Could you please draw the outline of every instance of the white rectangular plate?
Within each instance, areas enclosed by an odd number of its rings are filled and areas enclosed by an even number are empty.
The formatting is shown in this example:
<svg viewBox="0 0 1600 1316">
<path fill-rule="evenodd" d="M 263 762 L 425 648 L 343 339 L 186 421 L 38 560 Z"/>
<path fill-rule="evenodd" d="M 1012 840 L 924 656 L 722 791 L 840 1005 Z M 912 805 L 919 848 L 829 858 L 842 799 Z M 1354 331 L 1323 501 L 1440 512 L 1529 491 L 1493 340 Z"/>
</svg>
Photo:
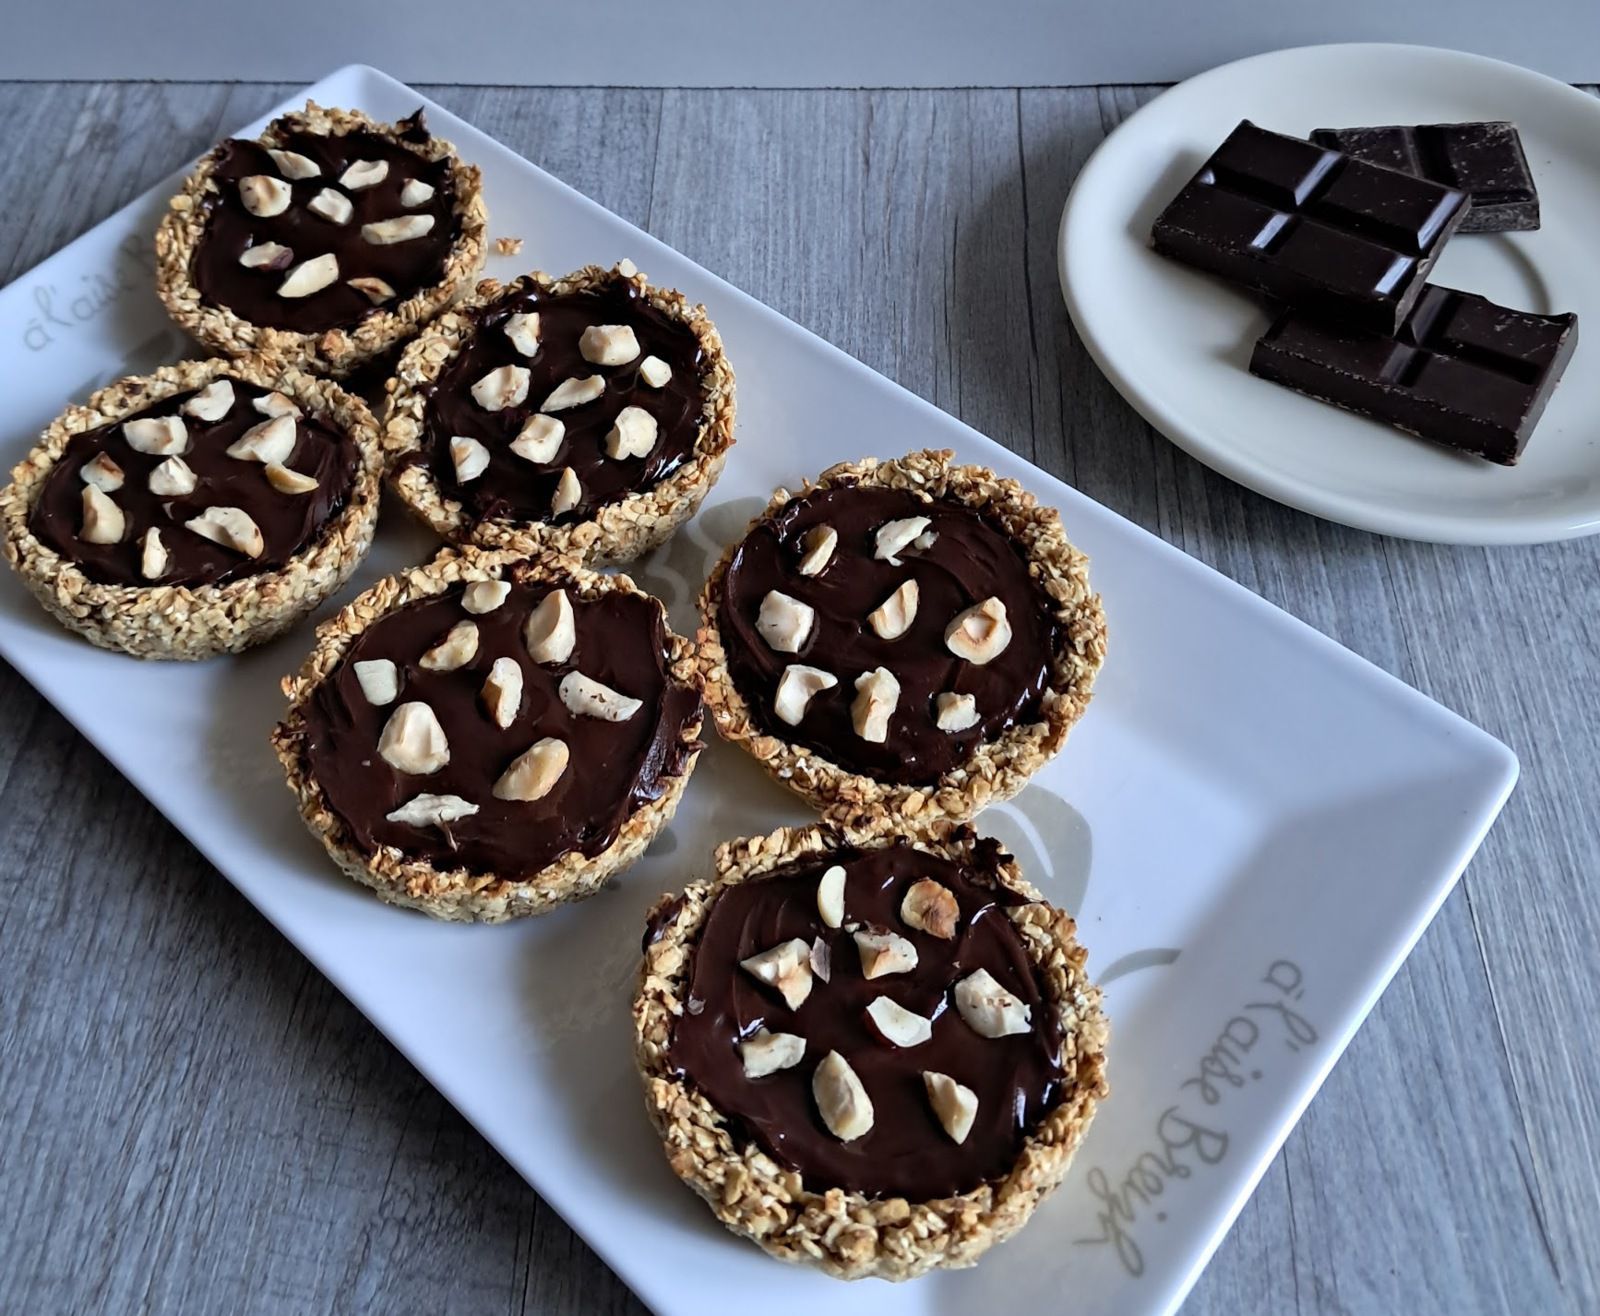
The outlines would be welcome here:
<svg viewBox="0 0 1600 1316">
<path fill-rule="evenodd" d="M 0 583 L 0 650 L 425 1073 L 652 1308 L 667 1314 L 745 1309 L 754 1293 L 765 1316 L 873 1316 L 995 1309 L 1166 1312 L 1177 1306 L 1319 1084 L 1472 855 L 1516 780 L 1516 760 L 1503 745 L 1322 636 L 903 390 L 693 264 L 383 74 L 355 65 L 309 88 L 310 97 L 392 119 L 425 104 L 431 125 L 482 166 L 494 232 L 528 235 L 521 258 L 490 262 L 503 278 L 533 266 L 554 272 L 629 255 L 653 278 L 708 304 L 740 376 L 740 442 L 701 516 L 633 575 L 667 601 L 679 629 L 692 629 L 692 597 L 715 554 L 771 492 L 840 460 L 940 445 L 1019 480 L 1061 511 L 1070 536 L 1088 552 L 1110 621 L 1110 656 L 1091 708 L 1065 752 L 1015 801 L 986 811 L 979 825 L 1012 845 L 1033 882 L 1076 915 L 1112 1018 L 1111 1095 L 1063 1188 L 1025 1232 L 975 1269 L 897 1286 L 840 1284 L 808 1270 L 783 1268 L 723 1231 L 670 1173 L 646 1119 L 630 1056 L 628 1009 L 643 913 L 658 894 L 702 873 L 715 842 L 810 817 L 738 752 L 712 745 L 669 833 L 635 869 L 591 902 L 513 927 L 451 927 L 387 908 L 338 875 L 300 824 L 265 739 L 283 704 L 275 682 L 300 662 L 310 627 L 242 658 L 192 665 L 143 664 L 95 650 L 53 626 L 8 573 Z M 150 237 L 176 174 L 0 293 L 5 463 L 17 461 L 55 412 L 100 384 L 185 351 L 150 289 Z M 426 556 L 432 544 L 392 505 L 360 583 Z M 830 425 L 807 423 L 825 395 Z"/>
</svg>

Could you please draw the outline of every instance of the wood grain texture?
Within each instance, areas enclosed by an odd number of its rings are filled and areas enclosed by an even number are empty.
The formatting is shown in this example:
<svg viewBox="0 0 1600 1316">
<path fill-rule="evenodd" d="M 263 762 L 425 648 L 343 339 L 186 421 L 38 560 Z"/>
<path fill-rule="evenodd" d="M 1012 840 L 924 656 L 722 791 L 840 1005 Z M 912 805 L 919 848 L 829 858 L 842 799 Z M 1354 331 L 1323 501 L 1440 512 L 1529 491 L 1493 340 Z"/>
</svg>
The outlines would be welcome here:
<svg viewBox="0 0 1600 1316">
<path fill-rule="evenodd" d="M 1524 780 L 1484 849 L 1276 1161 L 1185 1309 L 1194 1313 L 1587 1312 L 1600 1308 L 1600 978 L 1600 910 L 1583 887 L 1600 862 L 1592 801 L 1600 797 L 1597 543 L 1489 551 L 1404 544 L 1325 524 L 1239 489 L 1185 456 L 1135 417 L 1076 344 L 1056 289 L 1053 240 L 1068 185 L 1090 150 L 1153 91 L 717 92 L 429 88 L 429 94 L 569 182 L 872 365 L 1498 734 L 1522 755 Z M 413 1070 L 12 671 L 0 668 L 0 1114 L 10 1138 L 0 1165 L 0 1310 L 637 1312 L 639 1305 Z M 14 277 L 289 87 L 0 85 L 0 106 L 16 146 L 0 160 L 0 280 Z"/>
</svg>

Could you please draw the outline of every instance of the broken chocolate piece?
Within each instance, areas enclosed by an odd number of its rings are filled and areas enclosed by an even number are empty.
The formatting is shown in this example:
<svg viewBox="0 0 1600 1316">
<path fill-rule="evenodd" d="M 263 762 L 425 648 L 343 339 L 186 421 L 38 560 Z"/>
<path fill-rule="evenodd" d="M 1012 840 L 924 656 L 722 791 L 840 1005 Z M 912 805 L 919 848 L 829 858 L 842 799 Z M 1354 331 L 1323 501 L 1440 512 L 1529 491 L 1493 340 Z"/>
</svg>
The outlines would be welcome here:
<svg viewBox="0 0 1600 1316">
<path fill-rule="evenodd" d="M 1473 233 L 1537 230 L 1541 225 L 1538 194 L 1515 124 L 1501 121 L 1405 126 L 1398 125 L 1313 130 L 1310 141 L 1367 162 L 1469 193 L 1470 208 L 1458 231 Z"/>
<path fill-rule="evenodd" d="M 1576 347 L 1577 315 L 1546 316 L 1502 307 L 1480 296 L 1430 285 L 1396 335 L 1388 336 L 1321 321 L 1295 310 L 1286 311 L 1255 344 L 1250 372 L 1345 409 L 1367 415 L 1424 438 L 1507 465 L 1515 464 Z"/>
<path fill-rule="evenodd" d="M 1154 222 L 1151 241 L 1158 252 L 1257 290 L 1296 307 L 1387 334 L 1394 332 L 1413 306 L 1442 247 L 1467 214 L 1467 194 L 1242 122 Z"/>
</svg>

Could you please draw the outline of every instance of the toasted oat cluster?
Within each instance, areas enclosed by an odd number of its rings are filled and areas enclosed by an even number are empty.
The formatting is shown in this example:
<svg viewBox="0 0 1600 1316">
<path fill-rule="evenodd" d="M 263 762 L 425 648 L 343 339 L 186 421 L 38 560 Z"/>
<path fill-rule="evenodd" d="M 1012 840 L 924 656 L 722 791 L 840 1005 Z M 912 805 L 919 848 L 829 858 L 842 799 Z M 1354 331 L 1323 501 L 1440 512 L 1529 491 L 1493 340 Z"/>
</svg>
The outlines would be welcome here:
<svg viewBox="0 0 1600 1316">
<path fill-rule="evenodd" d="M 274 122 L 260 138 L 225 140 L 201 162 L 158 232 L 158 288 L 174 317 L 201 340 L 220 351 L 271 350 L 340 374 L 397 342 L 446 305 L 481 265 L 484 252 L 484 213 L 476 170 L 461 165 L 449 144 L 429 135 L 420 113 L 393 125 L 377 123 L 356 112 L 308 107 Z"/>
<path fill-rule="evenodd" d="M 651 1111 L 675 1169 L 728 1225 L 784 1259 L 810 1261 L 838 1275 L 906 1278 L 934 1266 L 964 1265 L 1021 1224 L 1059 1179 L 1103 1092 L 1105 1025 L 1068 917 L 1044 905 L 993 841 L 941 824 L 906 842 L 887 819 L 879 828 L 817 827 L 732 843 L 717 851 L 717 881 L 694 884 L 652 914 L 635 1010 L 637 1053 Z"/>
<path fill-rule="evenodd" d="M 653 289 L 628 261 L 609 271 L 591 267 L 559 281 L 530 275 L 506 287 L 486 280 L 474 302 L 437 322 L 403 357 L 385 421 L 386 443 L 394 457 L 394 481 L 402 497 L 441 533 L 458 542 L 570 549 L 593 559 L 624 560 L 659 542 L 696 508 L 717 474 L 732 437 L 732 379 L 713 326 L 676 293 Z"/>
<path fill-rule="evenodd" d="M 267 358 L 182 363 L 116 383 L 63 413 L 19 467 L 0 499 L 7 557 L 42 604 L 65 625 L 99 645 L 146 657 L 192 659 L 249 647 L 290 626 L 346 580 L 369 548 L 377 515 L 379 451 L 374 423 L 364 404 L 333 384 Z"/>
<path fill-rule="evenodd" d="M 957 818 L 1014 792 L 1059 745 L 1085 704 L 1104 649 L 1104 625 L 1097 598 L 1088 591 L 1084 558 L 1064 538 L 1056 512 L 1040 508 L 1019 487 L 980 468 L 951 466 L 945 453 L 919 453 L 899 461 L 839 467 L 799 495 L 781 494 L 719 563 L 702 596 L 702 648 L 710 702 L 723 735 L 744 744 L 780 779 L 823 807 L 877 805 L 914 816 L 931 801 L 936 810 Z"/>
<path fill-rule="evenodd" d="M 682 643 L 667 629 L 660 604 L 625 580 L 468 552 L 381 584 L 330 625 L 305 675 L 292 686 L 295 702 L 276 739 L 308 820 L 345 868 L 389 898 L 447 917 L 493 918 L 533 912 L 596 888 L 624 849 L 628 860 L 669 814 L 699 748 L 700 697 L 681 677 Z"/>
</svg>

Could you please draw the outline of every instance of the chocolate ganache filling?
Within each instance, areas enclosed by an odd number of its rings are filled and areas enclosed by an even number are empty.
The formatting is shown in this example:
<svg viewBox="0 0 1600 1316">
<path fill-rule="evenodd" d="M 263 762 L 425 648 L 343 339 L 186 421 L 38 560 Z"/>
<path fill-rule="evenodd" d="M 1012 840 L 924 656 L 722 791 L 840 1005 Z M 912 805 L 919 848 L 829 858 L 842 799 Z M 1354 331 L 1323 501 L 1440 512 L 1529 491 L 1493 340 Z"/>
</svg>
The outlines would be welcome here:
<svg viewBox="0 0 1600 1316">
<path fill-rule="evenodd" d="M 925 1201 L 971 1190 L 1011 1169 L 1026 1137 L 1060 1099 L 1062 1032 L 1006 908 L 1026 901 L 995 881 L 1000 846 L 985 839 L 965 866 L 900 843 L 874 850 L 848 850 L 817 856 L 723 889 L 707 915 L 693 953 L 686 1009 L 675 1025 L 669 1060 L 732 1124 L 819 1192 L 836 1187 L 868 1195 Z M 819 1115 L 811 1081 L 818 1064 L 831 1050 L 840 1053 L 857 1074 L 876 1112 L 870 1130 L 849 1142 L 834 1136 Z M 740 967 L 741 961 L 793 938 L 827 944 L 828 979 L 817 978 L 799 1009 L 789 1009 L 780 993 Z M 982 968 L 1030 1009 L 1027 1030 L 1000 1037 L 983 1037 L 966 1022 L 952 999 L 955 983 Z M 944 939 L 905 924 L 900 913 L 908 889 L 924 878 L 942 884 L 960 907 L 953 937 Z M 918 953 L 915 968 L 867 980 L 849 927 L 855 923 L 907 937 Z M 977 1095 L 976 1115 L 964 1141 L 952 1141 L 931 1106 L 922 1075 L 926 1070 L 947 1075 Z M 805 1055 L 793 1066 L 756 1078 L 747 1077 L 738 1046 L 761 1029 L 803 1037 Z M 882 1040 L 866 1010 L 881 995 L 933 1023 L 929 1041 L 900 1048 Z M 845 927 L 831 930 L 818 915 L 818 880 L 835 863 L 845 868 Z M 658 918 L 675 919 L 679 906 L 667 906 Z"/>
<path fill-rule="evenodd" d="M 718 620 L 731 677 L 764 732 L 815 751 L 847 770 L 894 784 L 926 785 L 963 762 L 975 748 L 1015 725 L 1035 722 L 1062 634 L 1048 597 L 1030 576 L 1023 550 L 988 518 L 954 501 L 924 499 L 907 490 L 848 485 L 825 488 L 795 499 L 758 523 L 736 551 L 726 571 Z M 993 597 L 1001 600 L 1012 635 L 1003 650 L 982 664 L 961 658 L 946 645 L 946 628 L 962 612 Z M 899 698 L 881 744 L 862 738 L 852 720 L 856 678 L 883 666 L 899 683 Z M 776 651 L 757 626 L 764 601 L 775 590 L 815 609 L 814 625 L 796 653 Z M 774 714 L 778 683 L 791 663 L 817 668 L 837 678 L 837 684 L 813 695 L 798 725 L 789 725 Z M 908 580 L 917 583 L 916 614 L 904 634 L 886 640 L 871 626 L 868 616 Z M 933 539 L 925 548 L 909 543 L 889 560 L 875 556 L 878 530 L 892 521 L 926 516 Z M 936 699 L 948 693 L 972 696 L 976 721 L 959 731 L 939 728 Z M 813 576 L 800 573 L 808 534 L 826 526 L 837 532 L 837 543 L 825 566 Z"/>
<path fill-rule="evenodd" d="M 535 287 L 504 297 L 476 313 L 476 331 L 434 385 L 426 408 L 424 450 L 409 460 L 428 462 L 444 495 L 458 501 L 472 519 L 562 523 L 590 518 L 596 509 L 658 484 L 690 460 L 704 423 L 703 352 L 689 326 L 652 306 L 634 285 L 620 278 L 596 289 L 554 293 Z M 594 399 L 548 414 L 561 423 L 563 433 L 554 451 L 535 460 L 514 451 L 513 442 L 564 380 L 601 379 L 604 390 Z M 621 411 L 629 406 L 643 409 L 655 422 L 655 441 L 643 455 L 611 457 L 604 444 Z M 525 400 L 497 411 L 486 410 L 472 395 L 472 386 L 494 370 L 508 365 L 529 371 Z M 587 360 L 579 347 L 585 331 L 596 326 L 628 326 L 637 344 L 637 355 L 615 366 Z M 459 480 L 449 447 L 452 437 L 474 438 L 488 449 L 488 468 L 468 481 Z M 525 356 L 505 330 L 513 315 L 538 315 L 537 351 Z M 580 493 L 575 505 L 560 514 L 551 511 L 558 485 L 567 468 L 576 476 Z M 652 357 L 671 370 L 662 386 L 652 386 L 643 365 Z"/>
<path fill-rule="evenodd" d="M 46 481 L 30 514 L 29 529 L 39 541 L 76 564 L 90 580 L 111 585 L 204 587 L 283 568 L 300 551 L 314 543 L 348 501 L 361 454 L 353 439 L 320 417 L 305 414 L 294 419 L 295 441 L 281 465 L 316 482 L 315 488 L 297 494 L 274 486 L 262 461 L 228 455 L 227 448 L 270 417 L 254 405 L 272 392 L 253 383 L 225 377 L 233 400 L 219 420 L 205 421 L 184 409 L 199 390 L 175 394 L 119 420 L 72 437 Z M 106 494 L 124 516 L 125 528 L 116 543 L 95 543 L 85 539 L 85 468 L 109 461 L 121 475 L 121 482 Z M 240 509 L 260 531 L 263 551 L 254 557 L 187 528 L 186 522 L 219 507 Z M 127 423 L 168 416 L 180 419 L 186 438 L 161 452 L 138 451 L 127 438 Z M 163 571 L 149 577 L 143 573 L 143 542 L 148 530 L 156 529 L 167 557 Z M 173 458 L 192 472 L 193 488 L 185 493 L 160 492 L 172 487 L 153 473 L 173 474 Z"/>
<path fill-rule="evenodd" d="M 512 880 L 533 875 L 570 850 L 592 857 L 608 847 L 637 808 L 660 797 L 698 743 L 685 741 L 684 729 L 701 716 L 698 692 L 674 680 L 668 668 L 669 646 L 660 605 L 646 596 L 616 591 L 586 601 L 567 585 L 577 639 L 568 659 L 558 663 L 534 662 L 524 639 L 524 627 L 534 607 L 563 582 L 526 580 L 513 584 L 503 604 L 478 615 L 465 610 L 459 585 L 438 597 L 405 605 L 368 626 L 304 707 L 308 767 L 354 844 L 368 853 L 384 844 L 441 869 L 462 869 Z M 417 700 L 431 708 L 448 746 L 448 763 L 426 775 L 398 771 L 377 752 L 383 730 L 397 709 Z M 536 800 L 498 799 L 491 790 L 513 762 L 545 737 L 564 742 L 570 757 L 549 793 Z M 631 716 L 619 722 L 577 713 L 564 704 L 557 687 L 574 671 L 642 703 Z M 521 692 L 514 717 L 504 729 L 490 716 L 484 691 L 494 663 L 507 657 L 522 670 Z M 478 811 L 446 823 L 421 825 L 389 820 L 388 815 L 422 794 L 460 796 Z M 477 648 L 469 661 L 455 670 L 428 670 L 420 660 L 462 621 L 477 626 Z M 387 659 L 397 667 L 398 694 L 377 706 L 364 693 L 355 664 Z"/>
<path fill-rule="evenodd" d="M 229 139 L 215 148 L 214 178 L 219 191 L 208 200 L 207 227 L 193 260 L 192 277 L 205 303 L 226 308 L 251 324 L 306 334 L 351 327 L 379 309 L 391 309 L 421 289 L 439 283 L 457 231 L 450 157 L 431 162 L 402 144 L 368 131 L 329 135 L 287 132 L 280 148 L 270 148 L 255 140 Z M 282 295 L 287 275 L 306 261 L 330 254 L 337 260 L 337 275 L 325 286 L 300 297 Z M 260 176 L 288 187 L 289 203 L 276 214 L 251 214 L 240 195 L 242 181 Z M 366 226 L 411 217 L 426 231 L 397 240 L 375 241 Z M 420 112 L 402 123 L 407 140 L 419 143 L 429 140 Z M 262 264 L 241 264 L 248 251 L 271 243 L 284 249 Z M 390 293 L 374 284 L 352 284 L 351 280 L 381 280 Z"/>
</svg>

